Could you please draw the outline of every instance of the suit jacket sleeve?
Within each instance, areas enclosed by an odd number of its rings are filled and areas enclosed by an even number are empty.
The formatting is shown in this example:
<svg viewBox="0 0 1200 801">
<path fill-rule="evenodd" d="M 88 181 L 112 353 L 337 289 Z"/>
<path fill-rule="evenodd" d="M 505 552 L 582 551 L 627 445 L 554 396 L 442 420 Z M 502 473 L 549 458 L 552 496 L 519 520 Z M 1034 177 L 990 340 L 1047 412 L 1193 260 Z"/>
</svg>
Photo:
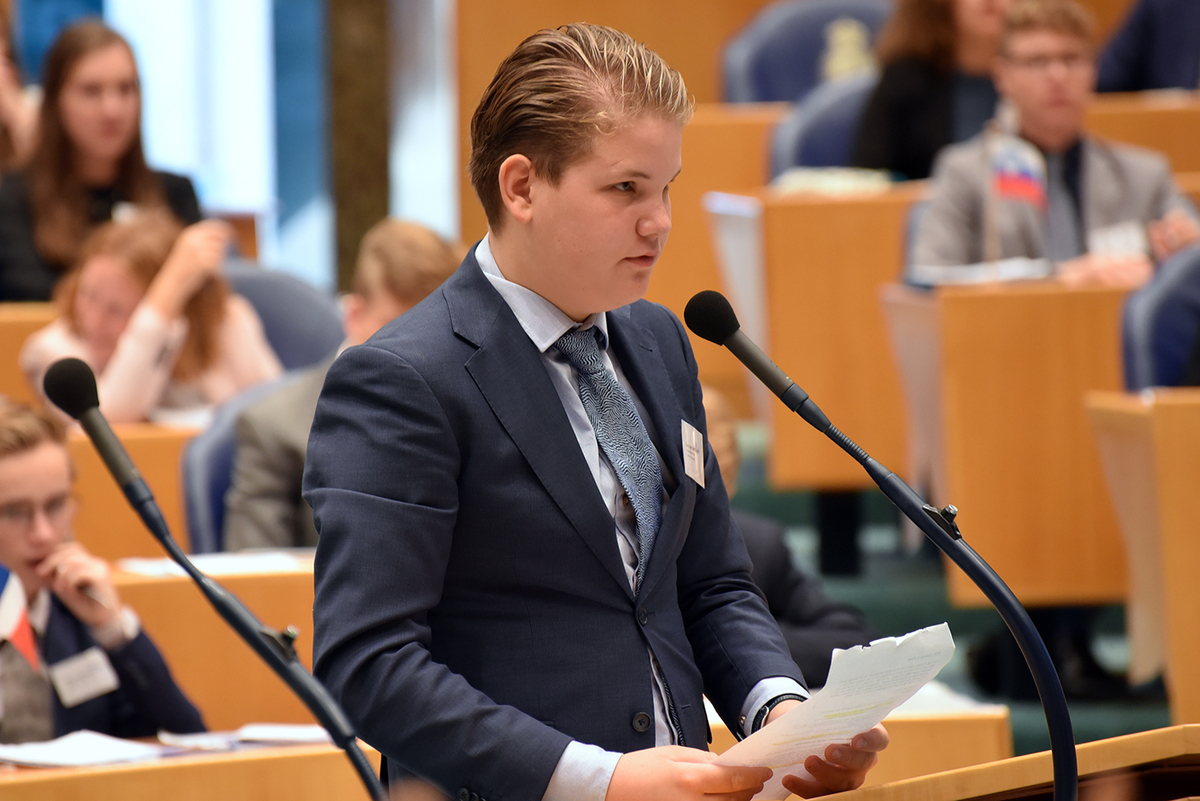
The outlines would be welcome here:
<svg viewBox="0 0 1200 801">
<path fill-rule="evenodd" d="M 468 779 L 498 798 L 540 798 L 570 737 L 511 707 L 497 704 L 444 665 L 431 661 L 429 613 L 439 602 L 449 560 L 459 502 L 457 480 L 461 464 L 453 427 L 425 379 L 398 354 L 368 345 L 347 349 L 330 368 L 313 424 L 304 481 L 305 496 L 314 509 L 319 535 L 315 569 L 314 638 L 314 673 L 338 699 L 362 737 L 387 755 L 408 754 L 426 777 L 445 788 L 456 788 Z"/>
<path fill-rule="evenodd" d="M 205 730 L 200 714 L 175 683 L 165 662 L 154 644 L 144 632 L 139 632 L 138 636 L 121 648 L 107 653 L 120 681 L 119 691 L 128 701 L 123 712 L 113 723 L 113 735 L 123 737 L 139 737 L 152 736 L 161 729 L 176 733 L 191 733 Z"/>
<path fill-rule="evenodd" d="M 300 421 L 272 402 L 275 396 L 271 396 L 243 411 L 237 422 L 237 442 L 233 477 L 227 502 L 224 529 L 225 548 L 230 551 L 251 548 L 315 546 L 316 540 L 310 512 L 300 496 L 305 454 L 295 449 L 280 426 L 301 425 L 307 433 L 308 421 Z"/>
<path fill-rule="evenodd" d="M 942 151 L 935 164 L 929 203 L 918 228 L 913 253 L 913 264 L 935 266 L 957 266 L 977 263 L 983 260 L 981 240 L 983 236 L 983 197 L 982 176 L 988 174 L 988 168 L 977 160 L 978 150 L 952 147 Z"/>
</svg>

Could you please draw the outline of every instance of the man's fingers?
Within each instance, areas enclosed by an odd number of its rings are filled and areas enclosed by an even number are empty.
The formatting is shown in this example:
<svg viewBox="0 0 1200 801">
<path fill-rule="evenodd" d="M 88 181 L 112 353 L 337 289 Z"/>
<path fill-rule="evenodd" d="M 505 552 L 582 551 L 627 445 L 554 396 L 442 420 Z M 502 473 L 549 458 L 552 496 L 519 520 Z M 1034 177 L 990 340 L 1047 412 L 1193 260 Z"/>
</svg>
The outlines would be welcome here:
<svg viewBox="0 0 1200 801">
<path fill-rule="evenodd" d="M 877 724 L 873 728 L 854 737 L 851 742 L 852 747 L 860 750 L 877 752 L 885 750 L 890 742 L 890 736 L 883 724 Z"/>
<path fill-rule="evenodd" d="M 805 769 L 824 787 L 829 791 L 838 792 L 859 788 L 865 779 L 867 770 L 877 762 L 878 756 L 873 752 L 865 755 L 870 758 L 870 763 L 867 767 L 860 769 L 854 769 L 831 763 L 815 756 L 810 756 L 805 762 Z"/>
</svg>

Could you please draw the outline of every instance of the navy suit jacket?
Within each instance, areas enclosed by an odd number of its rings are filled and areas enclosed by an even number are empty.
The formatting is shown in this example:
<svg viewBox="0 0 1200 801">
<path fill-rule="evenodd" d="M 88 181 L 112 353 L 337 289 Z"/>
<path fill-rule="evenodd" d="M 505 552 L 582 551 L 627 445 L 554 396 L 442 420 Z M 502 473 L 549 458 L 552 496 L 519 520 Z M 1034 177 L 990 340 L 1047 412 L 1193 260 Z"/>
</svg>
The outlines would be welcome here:
<svg viewBox="0 0 1200 801">
<path fill-rule="evenodd" d="M 175 684 L 158 650 L 143 631 L 116 652 L 105 652 L 119 679 L 118 689 L 67 709 L 63 707 L 56 693 L 52 693 L 55 737 L 86 729 L 118 737 L 152 737 L 161 729 L 177 733 L 193 733 L 205 730 L 200 714 Z M 43 662 L 52 665 L 97 645 L 87 626 L 76 618 L 57 598 L 52 597 L 50 614 L 41 644 Z"/>
<path fill-rule="evenodd" d="M 1127 19 L 1105 49 L 1100 59 L 1096 86 L 1100 92 L 1123 92 L 1175 88 L 1194 89 L 1200 86 L 1200 3 L 1195 0 L 1139 0 Z"/>
<path fill-rule="evenodd" d="M 649 649 L 659 664 L 685 745 L 704 748 L 709 735 L 701 694 L 705 692 L 732 727 L 751 688 L 764 677 L 802 677 L 751 578 L 745 547 L 730 519 L 727 497 L 710 448 L 706 448 L 706 490 L 684 475 L 680 420 L 706 431 L 696 366 L 682 325 L 664 308 L 642 301 L 609 313 L 610 344 L 648 413 L 647 428 L 667 467 L 663 479 L 669 497 L 644 581 L 634 596 L 621 563 L 614 527 L 541 357 L 509 308 L 470 255 L 445 285 L 363 345 L 343 352 L 328 373 L 310 436 L 304 487 L 317 523 L 314 672 L 338 698 L 361 735 L 398 767 L 425 777 L 447 791 L 494 799 L 540 798 L 565 747 L 573 738 L 621 753 L 654 746 L 654 727 L 643 725 L 654 710 Z"/>
</svg>

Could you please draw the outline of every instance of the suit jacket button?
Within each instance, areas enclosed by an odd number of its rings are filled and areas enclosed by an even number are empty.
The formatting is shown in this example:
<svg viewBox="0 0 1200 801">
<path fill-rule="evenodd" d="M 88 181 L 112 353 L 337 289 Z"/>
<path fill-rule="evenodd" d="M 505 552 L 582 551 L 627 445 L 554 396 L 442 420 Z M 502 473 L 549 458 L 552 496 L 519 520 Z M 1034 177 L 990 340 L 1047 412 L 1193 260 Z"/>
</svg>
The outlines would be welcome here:
<svg viewBox="0 0 1200 801">
<path fill-rule="evenodd" d="M 457 794 L 458 801 L 470 801 L 471 795 L 470 791 L 466 788 L 460 788 Z"/>
<path fill-rule="evenodd" d="M 635 715 L 632 720 L 632 725 L 635 731 L 640 733 L 645 732 L 651 727 L 652 721 L 651 716 L 644 712 L 640 712 Z"/>
<path fill-rule="evenodd" d="M 645 608 L 646 607 L 641 607 L 638 611 L 638 620 L 640 624 L 645 625 L 648 623 L 649 617 L 648 613 Z"/>
</svg>

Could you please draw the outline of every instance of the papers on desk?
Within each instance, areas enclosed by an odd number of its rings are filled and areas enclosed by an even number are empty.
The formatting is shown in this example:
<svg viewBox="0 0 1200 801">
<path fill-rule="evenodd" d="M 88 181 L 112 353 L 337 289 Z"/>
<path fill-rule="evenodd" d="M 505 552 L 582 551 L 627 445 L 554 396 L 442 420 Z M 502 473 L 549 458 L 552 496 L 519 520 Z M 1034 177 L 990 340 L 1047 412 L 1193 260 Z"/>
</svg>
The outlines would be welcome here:
<svg viewBox="0 0 1200 801">
<path fill-rule="evenodd" d="M 955 648 L 947 623 L 898 637 L 876 640 L 869 646 L 834 651 L 827 683 L 809 699 L 763 729 L 727 750 L 715 760 L 718 764 L 771 767 L 775 774 L 755 799 L 783 800 L 790 794 L 781 783 L 786 774 L 810 777 L 802 763 L 810 755 L 823 756 L 827 746 L 836 743 L 848 743 L 853 736 L 872 728 L 934 677 L 949 661 Z"/>
<path fill-rule="evenodd" d="M 327 731 L 318 724 L 248 724 L 233 732 L 204 732 L 192 734 L 176 734 L 164 731 L 159 731 L 158 738 L 164 744 L 180 748 L 199 750 L 231 750 L 245 743 L 274 744 L 328 744 L 333 742 Z"/>
<path fill-rule="evenodd" d="M 282 573 L 311 569 L 313 558 L 313 549 L 234 552 L 224 552 L 194 555 L 189 557 L 193 563 L 201 572 L 212 577 L 270 573 Z M 186 575 L 180 566 L 168 557 L 158 558 L 126 558 L 118 560 L 117 565 L 121 570 L 139 575 L 155 577 Z"/>
<path fill-rule="evenodd" d="M 117 738 L 87 730 L 80 730 L 50 741 L 26 743 L 13 745 L 0 745 L 0 761 L 32 767 L 78 767 L 155 760 L 169 751 L 160 745 Z"/>
</svg>

